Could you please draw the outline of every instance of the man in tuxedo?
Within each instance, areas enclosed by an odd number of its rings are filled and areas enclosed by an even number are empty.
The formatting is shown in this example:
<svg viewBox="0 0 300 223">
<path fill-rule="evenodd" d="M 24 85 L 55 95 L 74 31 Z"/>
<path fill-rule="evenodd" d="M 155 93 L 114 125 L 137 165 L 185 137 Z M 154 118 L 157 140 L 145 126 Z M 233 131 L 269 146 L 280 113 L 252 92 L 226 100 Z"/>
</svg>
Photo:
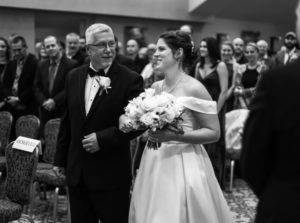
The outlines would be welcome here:
<svg viewBox="0 0 300 223">
<path fill-rule="evenodd" d="M 14 122 L 19 117 L 23 115 L 32 114 L 37 115 L 37 104 L 34 98 L 33 84 L 37 67 L 38 62 L 34 55 L 27 52 L 27 44 L 25 38 L 21 36 L 16 36 L 11 43 L 11 48 L 14 55 L 14 60 L 8 62 L 5 72 L 4 72 L 2 85 L 0 88 L 0 101 L 4 101 L 4 107 L 1 109 L 11 112 L 14 118 Z M 11 139 L 14 140 L 14 132 L 15 134 L 14 127 L 13 128 Z"/>
<path fill-rule="evenodd" d="M 272 63 L 271 66 L 272 69 L 282 66 L 284 66 L 292 62 L 297 59 L 300 55 L 300 53 L 299 49 L 297 49 L 298 42 L 297 40 L 297 36 L 295 32 L 289 32 L 285 34 L 284 40 L 284 44 L 285 50 L 281 50 L 275 55 Z"/>
<path fill-rule="evenodd" d="M 119 130 L 119 118 L 124 112 L 124 108 L 130 100 L 139 95 L 143 90 L 143 80 L 141 76 L 124 66 L 120 65 L 114 61 L 116 45 L 112 29 L 104 24 L 92 24 L 86 31 L 87 52 L 90 58 L 90 64 L 74 69 L 68 74 L 66 82 L 66 109 L 62 121 L 58 139 L 54 170 L 58 175 L 65 172 L 69 189 L 72 223 L 98 223 L 99 218 L 104 223 L 124 223 L 128 222 L 129 198 L 129 191 L 131 183 L 131 166 L 129 146 L 129 141 L 137 136 L 136 132 L 125 134 Z M 103 82 L 108 83 L 103 86 Z"/>
<path fill-rule="evenodd" d="M 35 81 L 35 93 L 36 99 L 39 105 L 39 115 L 41 122 L 41 131 L 43 131 L 43 128 L 47 121 L 54 118 L 61 118 L 64 110 L 64 90 L 66 74 L 77 65 L 76 61 L 67 58 L 61 53 L 60 46 L 55 36 L 49 36 L 44 39 L 44 44 L 45 50 L 49 58 L 40 62 L 37 71 Z"/>
<path fill-rule="evenodd" d="M 243 146 L 241 156 L 241 167 L 244 178 L 252 189 L 259 199 L 257 210 L 256 223 L 274 223 L 299 222 L 300 216 L 299 208 L 300 204 L 300 142 L 299 138 L 300 134 L 300 87 L 299 89 L 300 77 L 299 73 L 300 67 L 300 61 L 299 59 L 294 63 L 268 72 L 263 75 L 258 86 L 256 96 L 253 100 L 251 107 L 249 116 L 244 130 L 243 141 Z M 300 5 L 298 1 L 297 16 L 297 26 L 298 34 L 300 34 Z"/>
</svg>

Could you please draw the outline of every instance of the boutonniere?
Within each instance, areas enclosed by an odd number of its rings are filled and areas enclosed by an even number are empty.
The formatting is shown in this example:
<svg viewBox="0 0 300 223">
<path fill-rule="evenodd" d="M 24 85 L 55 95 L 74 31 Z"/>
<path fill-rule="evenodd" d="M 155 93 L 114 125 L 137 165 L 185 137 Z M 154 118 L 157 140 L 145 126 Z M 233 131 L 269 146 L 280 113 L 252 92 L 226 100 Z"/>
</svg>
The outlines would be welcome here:
<svg viewBox="0 0 300 223">
<path fill-rule="evenodd" d="M 108 89 L 111 89 L 111 81 L 109 77 L 100 76 L 100 83 L 99 81 L 100 89 L 101 89 L 99 93 L 99 97 L 101 95 L 103 90 L 107 93 L 105 94 L 108 94 Z"/>
</svg>

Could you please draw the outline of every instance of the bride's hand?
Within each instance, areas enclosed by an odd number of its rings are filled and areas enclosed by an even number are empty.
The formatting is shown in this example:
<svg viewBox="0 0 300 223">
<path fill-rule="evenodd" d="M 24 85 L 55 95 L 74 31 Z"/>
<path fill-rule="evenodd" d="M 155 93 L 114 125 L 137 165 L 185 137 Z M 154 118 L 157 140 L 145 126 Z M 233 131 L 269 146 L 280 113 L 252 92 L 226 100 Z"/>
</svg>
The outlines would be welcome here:
<svg viewBox="0 0 300 223">
<path fill-rule="evenodd" d="M 130 120 L 127 116 L 123 115 L 121 115 L 119 119 L 119 128 L 122 132 L 127 133 L 133 130 L 133 128 L 130 122 Z"/>
<path fill-rule="evenodd" d="M 177 134 L 174 132 L 167 129 L 163 129 L 165 130 L 156 130 L 155 132 L 153 131 L 149 131 L 148 134 L 149 139 L 154 142 L 158 142 L 158 143 L 170 141 L 178 139 L 177 138 Z"/>
</svg>

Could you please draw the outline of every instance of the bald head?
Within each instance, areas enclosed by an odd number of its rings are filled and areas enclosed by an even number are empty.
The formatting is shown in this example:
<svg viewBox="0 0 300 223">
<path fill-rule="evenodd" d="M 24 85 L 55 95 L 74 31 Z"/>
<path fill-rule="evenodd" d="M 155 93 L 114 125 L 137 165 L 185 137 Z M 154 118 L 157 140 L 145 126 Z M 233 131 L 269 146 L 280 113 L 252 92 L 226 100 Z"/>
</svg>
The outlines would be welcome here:
<svg viewBox="0 0 300 223">
<path fill-rule="evenodd" d="M 192 35 L 192 29 L 190 25 L 182 25 L 179 30 L 186 33 L 190 35 Z"/>
<path fill-rule="evenodd" d="M 234 48 L 234 53 L 238 55 L 242 54 L 244 50 L 244 41 L 240 38 L 235 38 L 232 43 Z"/>
</svg>

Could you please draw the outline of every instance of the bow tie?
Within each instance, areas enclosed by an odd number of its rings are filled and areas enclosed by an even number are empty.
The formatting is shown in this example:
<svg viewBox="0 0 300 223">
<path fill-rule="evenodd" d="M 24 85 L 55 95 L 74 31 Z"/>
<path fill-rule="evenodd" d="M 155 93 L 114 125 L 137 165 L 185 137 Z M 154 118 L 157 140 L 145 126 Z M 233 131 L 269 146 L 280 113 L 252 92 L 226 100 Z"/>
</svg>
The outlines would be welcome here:
<svg viewBox="0 0 300 223">
<path fill-rule="evenodd" d="M 101 69 L 98 71 L 94 71 L 93 69 L 89 68 L 88 72 L 90 76 L 90 77 L 99 76 L 105 76 L 105 73 L 103 69 Z"/>
</svg>

